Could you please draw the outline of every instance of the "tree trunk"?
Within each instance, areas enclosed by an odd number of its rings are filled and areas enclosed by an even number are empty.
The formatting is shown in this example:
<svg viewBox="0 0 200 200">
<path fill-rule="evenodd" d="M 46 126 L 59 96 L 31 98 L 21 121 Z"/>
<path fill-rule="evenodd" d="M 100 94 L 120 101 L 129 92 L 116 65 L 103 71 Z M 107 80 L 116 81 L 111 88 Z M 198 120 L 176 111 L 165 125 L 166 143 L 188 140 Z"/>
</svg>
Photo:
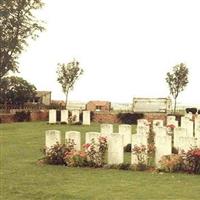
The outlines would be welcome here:
<svg viewBox="0 0 200 200">
<path fill-rule="evenodd" d="M 176 107 L 177 101 L 176 103 L 177 98 L 177 96 L 174 100 L 174 116 L 176 112 Z"/>
<path fill-rule="evenodd" d="M 68 104 L 68 90 L 66 93 L 66 98 L 65 102 L 66 108 L 67 110 Z"/>
</svg>

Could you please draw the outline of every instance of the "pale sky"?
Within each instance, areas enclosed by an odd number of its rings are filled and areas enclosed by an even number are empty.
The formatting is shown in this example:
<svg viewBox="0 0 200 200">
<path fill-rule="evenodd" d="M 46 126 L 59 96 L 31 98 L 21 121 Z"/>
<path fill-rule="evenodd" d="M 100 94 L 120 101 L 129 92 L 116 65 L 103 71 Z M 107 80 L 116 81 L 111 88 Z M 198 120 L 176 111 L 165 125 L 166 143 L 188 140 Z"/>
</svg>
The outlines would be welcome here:
<svg viewBox="0 0 200 200">
<path fill-rule="evenodd" d="M 200 83 L 199 75 L 200 61 L 200 1 L 198 0 L 55 0 L 45 0 L 46 6 L 37 13 L 38 18 L 46 22 L 46 31 L 40 34 L 38 40 L 29 42 L 26 52 L 23 53 L 20 59 L 20 72 L 19 76 L 21 76 L 36 86 L 38 90 L 47 90 L 52 91 L 52 99 L 66 99 L 60 86 L 57 82 L 57 63 L 68 63 L 75 57 L 80 63 L 80 67 L 84 69 L 84 73 L 75 84 L 74 89 L 69 95 L 69 100 L 74 101 L 105 100 L 116 102 L 127 102 L 131 103 L 133 97 L 167 97 L 169 94 L 169 90 L 165 80 L 166 73 L 172 70 L 172 67 L 181 62 L 185 63 L 189 69 L 189 82 L 186 88 L 178 97 L 178 101 L 184 104 L 200 104 L 200 95 L 199 91 Z"/>
</svg>

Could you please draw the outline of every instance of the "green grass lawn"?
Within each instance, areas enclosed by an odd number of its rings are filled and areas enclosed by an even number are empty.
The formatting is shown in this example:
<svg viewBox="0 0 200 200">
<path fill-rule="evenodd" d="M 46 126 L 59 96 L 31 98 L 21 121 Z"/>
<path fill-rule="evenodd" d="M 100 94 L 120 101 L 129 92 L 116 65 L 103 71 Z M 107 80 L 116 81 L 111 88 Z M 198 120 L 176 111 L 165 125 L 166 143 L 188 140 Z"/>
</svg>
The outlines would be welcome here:
<svg viewBox="0 0 200 200">
<path fill-rule="evenodd" d="M 60 166 L 38 165 L 37 160 L 43 156 L 40 150 L 44 146 L 45 130 L 52 129 L 62 130 L 64 141 L 64 132 L 70 130 L 76 130 L 81 132 L 83 136 L 88 131 L 100 131 L 100 124 L 94 124 L 90 126 L 49 125 L 44 122 L 31 122 L 29 123 L 0 124 L 0 143 L 1 147 L 0 166 L 0 174 L 1 194 L 0 199 L 5 200 L 9 199 L 22 200 L 42 199 L 47 200 L 55 199 L 60 200 L 68 200 L 73 199 L 90 200 L 100 199 L 105 200 L 110 199 L 114 200 L 135 199 L 157 199 L 161 200 L 168 199 L 178 199 L 182 200 L 186 199 L 191 200 L 193 199 L 200 200 L 200 175 L 176 174 L 163 174 L 147 172 L 139 172 L 108 169 L 71 168 Z M 130 161 L 130 155 L 126 154 L 126 161 Z M 117 125 L 115 125 L 114 130 L 117 130 Z M 84 141 L 84 137 L 82 137 L 82 144 Z"/>
</svg>

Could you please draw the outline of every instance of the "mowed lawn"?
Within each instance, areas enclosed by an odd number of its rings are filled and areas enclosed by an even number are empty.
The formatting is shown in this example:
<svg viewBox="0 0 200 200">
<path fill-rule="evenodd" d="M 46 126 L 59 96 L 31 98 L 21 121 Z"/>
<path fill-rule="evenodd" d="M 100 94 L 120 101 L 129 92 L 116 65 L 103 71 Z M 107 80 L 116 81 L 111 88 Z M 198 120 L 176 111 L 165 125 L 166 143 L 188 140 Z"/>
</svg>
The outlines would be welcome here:
<svg viewBox="0 0 200 200">
<path fill-rule="evenodd" d="M 49 200 L 68 200 L 72 199 L 91 200 L 99 199 L 103 200 L 146 199 L 157 199 L 161 200 L 168 199 L 191 200 L 193 199 L 200 200 L 200 175 L 177 174 L 142 172 L 127 171 L 110 169 L 71 168 L 63 167 L 65 166 L 41 165 L 37 164 L 37 160 L 43 156 L 40 150 L 44 145 L 45 135 L 45 130 L 52 129 L 61 130 L 64 141 L 64 132 L 70 130 L 76 130 L 82 132 L 82 144 L 84 141 L 85 132 L 90 131 L 100 131 L 100 124 L 93 124 L 89 126 L 50 125 L 44 122 L 29 122 L 24 123 L 0 124 L 0 143 L 1 147 L 0 164 L 0 172 L 1 194 L 0 199 L 5 200 L 9 199 L 22 200 L 32 200 L 36 199 Z M 130 161 L 130 155 L 126 154 L 126 162 Z M 117 125 L 115 125 L 115 131 L 117 131 Z"/>
</svg>

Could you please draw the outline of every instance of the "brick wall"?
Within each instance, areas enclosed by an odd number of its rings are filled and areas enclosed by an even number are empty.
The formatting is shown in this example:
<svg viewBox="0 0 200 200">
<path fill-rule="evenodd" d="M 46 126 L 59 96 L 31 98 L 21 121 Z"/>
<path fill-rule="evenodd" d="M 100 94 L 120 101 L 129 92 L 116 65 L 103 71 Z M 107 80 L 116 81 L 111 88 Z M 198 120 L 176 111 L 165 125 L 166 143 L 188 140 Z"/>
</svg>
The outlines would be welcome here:
<svg viewBox="0 0 200 200">
<path fill-rule="evenodd" d="M 0 114 L 0 123 L 10 123 L 14 121 L 14 115 L 12 114 Z"/>
<path fill-rule="evenodd" d="M 144 118 L 148 120 L 150 122 L 154 121 L 152 120 L 158 120 L 156 119 L 160 120 L 163 120 L 164 122 L 164 126 L 166 123 L 167 114 L 165 113 L 144 113 Z"/>
<path fill-rule="evenodd" d="M 48 111 L 38 111 L 36 112 L 31 112 L 31 116 L 29 117 L 31 117 L 31 121 L 47 121 L 48 119 L 48 115 L 49 117 Z"/>
<path fill-rule="evenodd" d="M 104 113 L 106 112 L 94 112 L 93 122 L 94 120 L 94 122 L 105 123 L 118 123 L 119 121 L 117 117 L 117 114 L 113 114 L 108 112 Z"/>
</svg>

